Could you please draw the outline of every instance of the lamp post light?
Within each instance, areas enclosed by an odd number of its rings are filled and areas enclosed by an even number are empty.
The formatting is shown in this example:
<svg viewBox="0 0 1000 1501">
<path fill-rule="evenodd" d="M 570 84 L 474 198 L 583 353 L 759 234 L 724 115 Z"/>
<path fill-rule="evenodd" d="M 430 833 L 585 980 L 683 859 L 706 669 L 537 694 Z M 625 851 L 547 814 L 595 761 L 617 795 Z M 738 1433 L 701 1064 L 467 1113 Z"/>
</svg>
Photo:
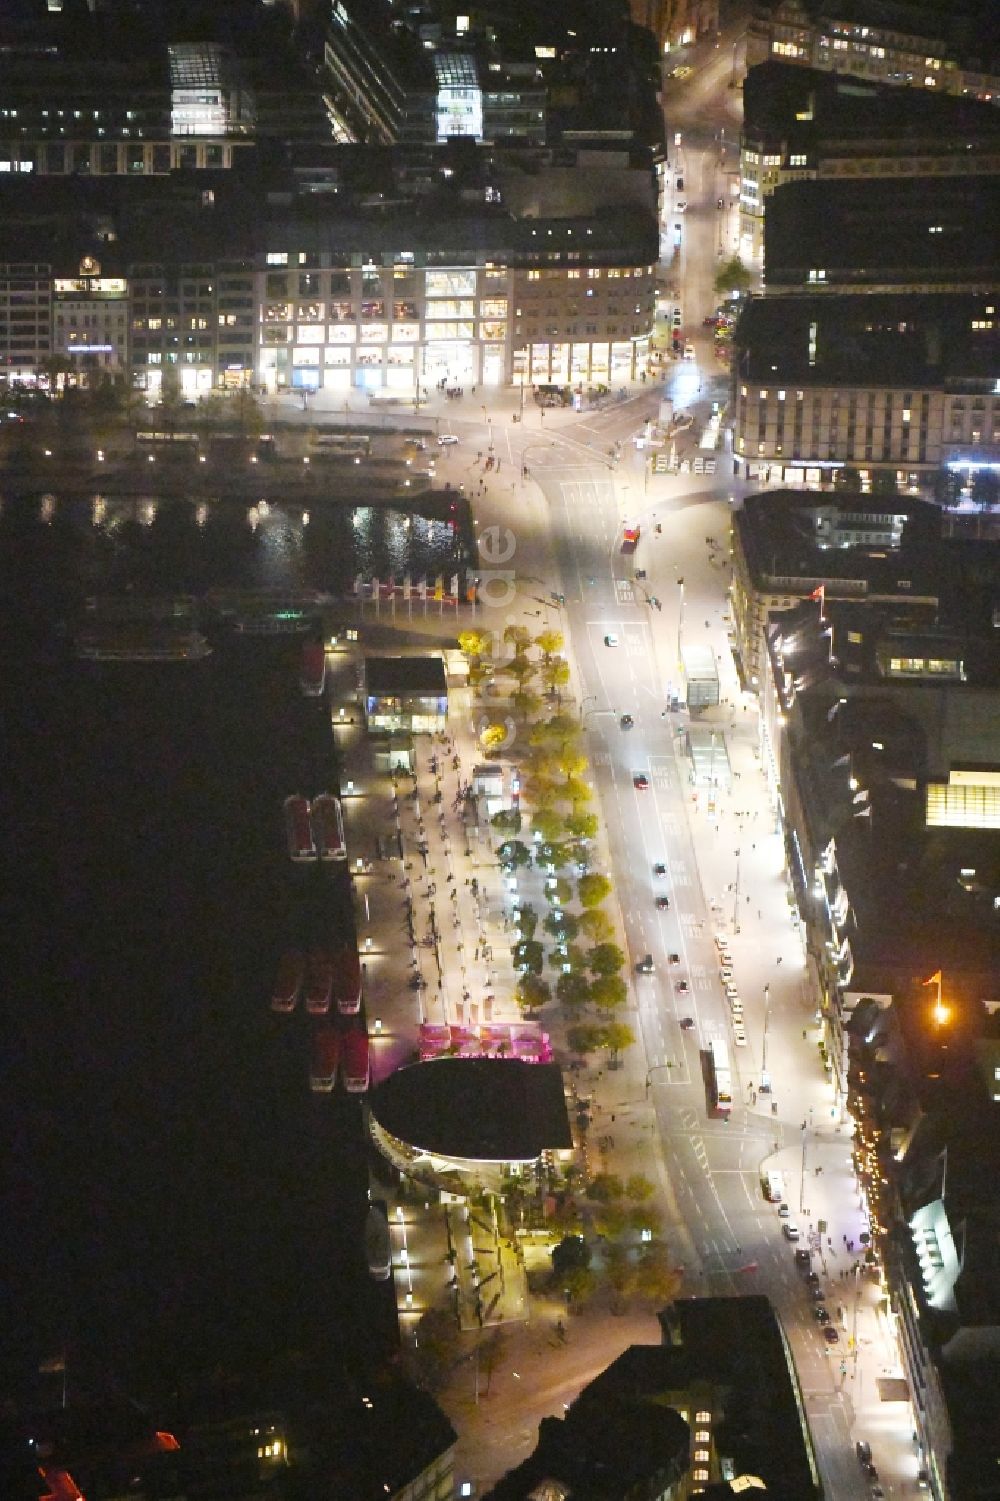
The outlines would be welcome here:
<svg viewBox="0 0 1000 1501">
<path fill-rule="evenodd" d="M 769 1018 L 769 984 L 765 984 L 763 989 L 764 1005 L 764 1016 L 761 1060 L 760 1093 L 771 1093 L 771 1083 L 767 1069 L 767 1053 Z"/>
</svg>

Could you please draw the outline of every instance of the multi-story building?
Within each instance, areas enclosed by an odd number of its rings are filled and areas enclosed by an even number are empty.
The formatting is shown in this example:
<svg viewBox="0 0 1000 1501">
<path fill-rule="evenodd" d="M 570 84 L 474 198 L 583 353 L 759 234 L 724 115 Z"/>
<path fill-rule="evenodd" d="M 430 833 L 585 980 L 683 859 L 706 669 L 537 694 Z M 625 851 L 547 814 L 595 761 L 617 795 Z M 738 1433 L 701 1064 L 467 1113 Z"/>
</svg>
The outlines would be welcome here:
<svg viewBox="0 0 1000 1501">
<path fill-rule="evenodd" d="M 0 264 L 0 383 L 35 383 L 40 372 L 50 364 L 52 349 L 52 265 L 48 262 L 8 261 Z"/>
<path fill-rule="evenodd" d="M 974 48 L 987 56 L 996 50 L 995 16 L 986 5 L 958 4 L 932 8 L 912 0 L 898 0 L 890 7 L 859 6 L 851 0 L 832 0 L 821 8 L 805 4 L 805 0 L 764 0 L 755 7 L 747 32 L 747 68 L 774 57 L 792 63 L 884 82 L 995 101 L 1000 97 L 1000 67 L 967 55 Z"/>
<path fill-rule="evenodd" d="M 954 177 L 937 181 L 929 198 L 927 182 L 917 178 L 816 181 L 783 184 L 768 198 L 764 242 L 765 294 L 855 292 L 992 292 L 1000 286 L 1000 243 L 992 227 L 1000 220 L 1000 173 L 989 177 Z"/>
<path fill-rule="evenodd" d="M 78 51 L 60 46 L 15 47 L 5 57 L 0 92 L 0 172 L 61 176 L 160 176 L 181 170 L 230 168 L 237 151 L 253 141 L 254 111 L 252 96 L 242 83 L 235 59 L 224 48 L 210 44 L 171 45 L 164 60 L 114 49 L 95 41 L 93 50 Z"/>
<path fill-rule="evenodd" d="M 740 184 L 741 243 L 744 254 L 758 256 L 763 246 L 764 218 L 771 194 L 783 184 L 814 179 L 834 184 L 841 180 L 933 181 L 934 198 L 953 185 L 940 179 L 1000 175 L 1000 110 L 970 97 L 940 96 L 772 60 L 751 68 L 743 84 L 744 122 L 741 137 Z"/>
<path fill-rule="evenodd" d="M 734 336 L 732 386 L 734 449 L 741 471 L 766 483 L 828 483 L 844 465 L 857 469 L 863 489 L 882 471 L 898 489 L 915 490 L 930 483 L 937 469 L 951 463 L 991 464 L 1000 458 L 1000 397 L 996 389 L 1000 364 L 1000 319 L 997 294 L 905 294 L 777 296 L 753 299 L 744 310 Z"/>
<path fill-rule="evenodd" d="M 417 398 L 422 387 L 443 379 L 454 385 L 606 383 L 635 377 L 644 369 L 653 314 L 656 224 L 640 212 L 625 210 L 612 219 L 513 221 L 503 214 L 458 217 L 445 222 L 414 214 L 347 219 L 314 216 L 270 223 L 256 289 L 260 314 L 259 382 L 269 390 L 359 387 Z"/>
<path fill-rule="evenodd" d="M 88 253 L 81 258 L 76 275 L 53 277 L 52 322 L 52 351 L 54 362 L 65 363 L 62 374 L 85 384 L 97 371 L 113 378 L 124 374 L 128 368 L 129 326 L 128 280 L 117 265 L 110 266 Z"/>
</svg>

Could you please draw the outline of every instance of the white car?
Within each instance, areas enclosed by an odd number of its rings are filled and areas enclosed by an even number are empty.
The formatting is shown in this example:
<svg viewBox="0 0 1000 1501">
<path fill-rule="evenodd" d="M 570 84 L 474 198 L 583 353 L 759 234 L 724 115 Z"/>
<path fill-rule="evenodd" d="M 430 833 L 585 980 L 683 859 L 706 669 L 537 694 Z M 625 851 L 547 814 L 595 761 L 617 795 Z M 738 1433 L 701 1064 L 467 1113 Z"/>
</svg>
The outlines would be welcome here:
<svg viewBox="0 0 1000 1501">
<path fill-rule="evenodd" d="M 719 933 L 715 935 L 714 940 L 715 945 L 720 954 L 726 953 L 729 947 L 728 940 L 724 934 Z"/>
<path fill-rule="evenodd" d="M 742 1028 L 734 1028 L 734 1039 L 736 1047 L 747 1047 L 747 1040 L 745 1032 Z"/>
<path fill-rule="evenodd" d="M 679 213 L 684 213 L 686 210 L 686 201 L 682 199 L 678 199 L 675 205 L 675 211 Z"/>
<path fill-rule="evenodd" d="M 617 635 L 613 633 L 609 633 L 604 636 L 604 643 L 607 648 L 617 648 L 619 644 L 619 639 Z"/>
<path fill-rule="evenodd" d="M 725 983 L 725 991 L 727 998 L 731 1001 L 736 1001 L 740 1000 L 738 989 L 732 982 Z"/>
<path fill-rule="evenodd" d="M 683 355 L 683 359 L 686 361 L 693 361 L 696 357 L 694 345 L 690 342 L 684 344 Z"/>
<path fill-rule="evenodd" d="M 451 434 L 440 434 L 437 439 L 438 446 L 448 446 L 458 444 L 460 440 L 457 435 Z"/>
</svg>

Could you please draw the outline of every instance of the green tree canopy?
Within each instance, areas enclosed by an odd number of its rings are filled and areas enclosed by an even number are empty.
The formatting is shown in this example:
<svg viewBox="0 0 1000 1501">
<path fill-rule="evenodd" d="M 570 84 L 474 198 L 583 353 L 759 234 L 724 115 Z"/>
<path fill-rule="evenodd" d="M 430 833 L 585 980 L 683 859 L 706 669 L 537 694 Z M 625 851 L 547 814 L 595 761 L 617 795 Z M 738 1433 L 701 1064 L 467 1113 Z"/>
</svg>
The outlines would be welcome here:
<svg viewBox="0 0 1000 1501">
<path fill-rule="evenodd" d="M 515 998 L 522 1011 L 534 1011 L 545 1005 L 551 998 L 549 983 L 536 974 L 528 973 L 520 977 L 515 992 Z"/>
<path fill-rule="evenodd" d="M 569 1027 L 567 1031 L 567 1041 L 572 1051 L 583 1056 L 598 1051 L 602 1044 L 602 1030 L 598 1025 L 587 1023 L 579 1023 Z"/>
<path fill-rule="evenodd" d="M 603 942 L 592 948 L 588 954 L 588 965 L 593 974 L 604 976 L 620 973 L 625 964 L 625 956 L 623 952 L 616 944 L 609 942 Z"/>
<path fill-rule="evenodd" d="M 516 809 L 509 808 L 500 810 L 491 817 L 491 827 L 498 832 L 514 835 L 520 833 L 522 824 L 521 813 Z"/>
<path fill-rule="evenodd" d="M 514 911 L 514 919 L 522 938 L 530 940 L 534 936 L 538 920 L 537 912 L 531 904 L 522 904 Z"/>
<path fill-rule="evenodd" d="M 599 906 L 611 894 L 611 882 L 603 875 L 596 872 L 591 872 L 581 877 L 577 884 L 577 893 L 579 901 L 584 908 L 591 908 Z"/>
<path fill-rule="evenodd" d="M 565 831 L 576 839 L 582 840 L 593 839 L 597 835 L 599 824 L 597 816 L 590 812 L 572 812 L 565 820 Z"/>
<path fill-rule="evenodd" d="M 529 866 L 532 861 L 532 853 L 528 846 L 522 841 L 518 839 L 512 839 L 504 842 L 498 849 L 498 861 L 505 870 L 513 870 Z"/>
<path fill-rule="evenodd" d="M 514 944 L 512 951 L 512 956 L 515 967 L 536 975 L 541 975 L 544 958 L 544 951 L 541 943 L 533 940 L 522 940 Z"/>
<path fill-rule="evenodd" d="M 556 993 L 560 1002 L 569 1007 L 581 1007 L 587 1004 L 590 998 L 590 984 L 586 977 L 582 974 L 571 971 L 559 974 L 556 983 Z M 571 1037 L 570 1045 L 576 1051 L 595 1051 L 600 1045 L 600 1038 L 596 1036 L 588 1048 L 577 1048 Z M 591 1032 L 597 1033 L 596 1027 L 591 1029 L 583 1029 L 589 1038 Z M 577 1029 L 571 1028 L 569 1034 L 574 1034 Z"/>
<path fill-rule="evenodd" d="M 558 1277 L 563 1277 L 574 1271 L 588 1268 L 592 1258 L 592 1253 L 584 1238 L 578 1235 L 570 1235 L 562 1238 L 552 1249 L 551 1256 L 553 1271 Z"/>
<path fill-rule="evenodd" d="M 591 1001 L 603 1010 L 611 1011 L 623 1008 L 627 999 L 627 991 L 625 983 L 619 975 L 599 976 L 591 982 Z"/>
<path fill-rule="evenodd" d="M 600 944 L 606 942 L 614 936 L 614 927 L 611 920 L 603 908 L 595 907 L 584 911 L 579 920 L 579 932 L 594 944 Z"/>
<path fill-rule="evenodd" d="M 545 886 L 545 895 L 550 904 L 554 906 L 564 907 L 568 906 L 572 899 L 573 893 L 572 883 L 562 877 L 549 877 L 553 884 Z"/>
<path fill-rule="evenodd" d="M 561 908 L 550 912 L 543 921 L 543 927 L 548 934 L 562 943 L 572 942 L 576 937 L 579 923 L 577 917 Z"/>
<path fill-rule="evenodd" d="M 563 830 L 563 820 L 560 814 L 551 807 L 543 807 L 533 812 L 531 821 L 533 831 L 541 834 L 543 842 L 547 843 L 558 840 Z"/>
<path fill-rule="evenodd" d="M 605 1203 L 622 1198 L 624 1190 L 622 1180 L 618 1175 L 604 1172 L 595 1175 L 587 1187 L 586 1192 L 588 1198 L 596 1202 Z"/>
<path fill-rule="evenodd" d="M 610 1052 L 612 1065 L 617 1065 L 620 1054 L 624 1049 L 634 1044 L 636 1040 L 634 1033 L 628 1025 L 617 1021 L 610 1021 L 604 1025 L 604 1045 Z"/>
<path fill-rule="evenodd" d="M 636 1203 L 643 1203 L 653 1196 L 654 1191 L 654 1184 L 644 1175 L 640 1173 L 633 1173 L 628 1178 L 625 1184 L 625 1196 Z"/>
<path fill-rule="evenodd" d="M 531 636 L 529 630 L 524 625 L 511 624 L 506 627 L 503 634 L 504 641 L 513 648 L 516 654 L 523 655 L 531 645 Z"/>
<path fill-rule="evenodd" d="M 751 273 L 738 255 L 734 255 L 721 264 L 714 279 L 714 289 L 718 295 L 725 296 L 734 292 L 743 294 L 750 290 L 753 279 Z"/>
<path fill-rule="evenodd" d="M 471 629 L 462 631 L 458 634 L 458 642 L 460 650 L 466 658 L 478 658 L 490 654 L 492 636 L 488 632 Z"/>
</svg>

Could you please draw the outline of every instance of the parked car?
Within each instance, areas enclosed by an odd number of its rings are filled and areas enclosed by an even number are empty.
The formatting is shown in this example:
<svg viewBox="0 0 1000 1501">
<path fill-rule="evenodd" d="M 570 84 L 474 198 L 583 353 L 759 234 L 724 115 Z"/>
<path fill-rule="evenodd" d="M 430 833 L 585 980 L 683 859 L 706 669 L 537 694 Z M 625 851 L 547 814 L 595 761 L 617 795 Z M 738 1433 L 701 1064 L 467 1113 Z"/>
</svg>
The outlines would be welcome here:
<svg viewBox="0 0 1000 1501">
<path fill-rule="evenodd" d="M 830 1316 L 828 1311 L 824 1304 L 817 1302 L 813 1309 L 813 1315 L 817 1322 L 822 1325 L 829 1325 Z"/>
<path fill-rule="evenodd" d="M 636 790 L 648 790 L 649 784 L 649 778 L 643 773 L 638 773 L 633 776 L 633 784 Z"/>
<path fill-rule="evenodd" d="M 811 1265 L 811 1254 L 808 1249 L 801 1247 L 796 1249 L 795 1254 L 795 1261 L 797 1266 L 801 1269 L 808 1269 Z"/>
<path fill-rule="evenodd" d="M 669 898 L 663 895 L 658 895 L 655 900 L 655 905 L 658 910 L 667 910 L 670 906 Z"/>
<path fill-rule="evenodd" d="M 786 1240 L 798 1240 L 799 1236 L 799 1228 L 794 1220 L 786 1220 L 781 1228 L 781 1232 Z"/>
<path fill-rule="evenodd" d="M 828 1324 L 823 1329 L 823 1337 L 830 1345 L 839 1343 L 839 1334 L 837 1330 L 832 1324 Z"/>
<path fill-rule="evenodd" d="M 439 446 L 449 446 L 458 444 L 460 440 L 457 435 L 447 433 L 438 435 L 437 442 Z"/>
<path fill-rule="evenodd" d="M 634 724 L 634 720 L 631 714 L 626 713 L 621 716 L 620 721 L 620 727 L 623 729 L 628 729 L 632 728 Z"/>
<path fill-rule="evenodd" d="M 617 635 L 613 633 L 608 633 L 603 637 L 605 646 L 609 648 L 617 648 L 619 644 L 619 639 Z"/>
</svg>

